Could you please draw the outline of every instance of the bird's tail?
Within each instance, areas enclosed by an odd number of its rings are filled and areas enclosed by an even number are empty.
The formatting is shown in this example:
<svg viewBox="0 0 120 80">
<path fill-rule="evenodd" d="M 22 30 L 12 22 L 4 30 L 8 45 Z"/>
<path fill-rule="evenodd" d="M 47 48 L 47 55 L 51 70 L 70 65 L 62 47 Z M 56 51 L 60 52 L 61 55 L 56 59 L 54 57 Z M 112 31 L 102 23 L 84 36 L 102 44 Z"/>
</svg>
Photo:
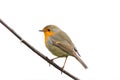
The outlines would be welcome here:
<svg viewBox="0 0 120 80">
<path fill-rule="evenodd" d="M 78 55 L 73 56 L 80 62 L 85 69 L 89 68 L 87 66 L 83 61 Z"/>
</svg>

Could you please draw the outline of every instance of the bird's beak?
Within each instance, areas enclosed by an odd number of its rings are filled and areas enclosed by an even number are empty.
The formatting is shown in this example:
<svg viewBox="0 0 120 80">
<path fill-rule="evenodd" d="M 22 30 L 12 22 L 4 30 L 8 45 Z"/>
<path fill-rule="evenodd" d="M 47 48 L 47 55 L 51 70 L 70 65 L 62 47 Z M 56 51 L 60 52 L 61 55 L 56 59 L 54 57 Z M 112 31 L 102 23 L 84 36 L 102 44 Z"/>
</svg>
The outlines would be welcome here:
<svg viewBox="0 0 120 80">
<path fill-rule="evenodd" d="M 45 32 L 43 30 L 39 30 L 41 32 Z"/>
</svg>

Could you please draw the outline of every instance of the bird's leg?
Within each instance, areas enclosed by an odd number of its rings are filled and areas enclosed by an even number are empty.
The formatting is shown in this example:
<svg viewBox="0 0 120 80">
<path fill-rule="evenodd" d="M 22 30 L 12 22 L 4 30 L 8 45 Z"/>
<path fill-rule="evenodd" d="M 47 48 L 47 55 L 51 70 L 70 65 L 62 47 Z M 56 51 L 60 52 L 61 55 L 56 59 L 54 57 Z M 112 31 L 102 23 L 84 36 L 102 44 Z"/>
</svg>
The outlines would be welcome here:
<svg viewBox="0 0 120 80">
<path fill-rule="evenodd" d="M 50 60 L 52 61 L 59 58 L 60 57 L 56 57 L 52 59 Z"/>
<path fill-rule="evenodd" d="M 61 75 L 62 73 L 62 72 L 65 66 L 65 64 L 67 60 L 68 56 L 66 56 L 64 64 L 62 68 Z"/>
<path fill-rule="evenodd" d="M 51 59 L 52 62 L 56 59 L 60 58 L 58 57 L 54 57 L 56 58 Z M 49 65 L 50 67 L 50 62 Z"/>
</svg>

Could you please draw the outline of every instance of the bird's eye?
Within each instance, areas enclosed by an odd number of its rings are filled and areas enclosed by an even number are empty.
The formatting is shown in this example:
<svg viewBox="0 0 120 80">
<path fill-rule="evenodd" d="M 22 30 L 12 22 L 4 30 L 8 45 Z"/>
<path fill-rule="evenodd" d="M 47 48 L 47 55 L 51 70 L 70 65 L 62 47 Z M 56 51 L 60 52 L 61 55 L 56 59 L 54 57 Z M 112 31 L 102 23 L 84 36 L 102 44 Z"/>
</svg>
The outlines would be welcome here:
<svg viewBox="0 0 120 80">
<path fill-rule="evenodd" d="M 50 29 L 48 29 L 46 30 L 50 32 Z"/>
</svg>

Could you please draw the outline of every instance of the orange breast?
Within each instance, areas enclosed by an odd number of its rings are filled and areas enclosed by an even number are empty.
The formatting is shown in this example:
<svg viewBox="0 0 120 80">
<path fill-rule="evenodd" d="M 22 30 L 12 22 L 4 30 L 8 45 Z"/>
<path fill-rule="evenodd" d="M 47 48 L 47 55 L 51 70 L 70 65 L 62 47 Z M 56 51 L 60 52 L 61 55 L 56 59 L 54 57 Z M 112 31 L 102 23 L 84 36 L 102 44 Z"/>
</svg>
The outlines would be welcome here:
<svg viewBox="0 0 120 80">
<path fill-rule="evenodd" d="M 45 39 L 45 44 L 47 44 L 47 41 L 50 36 L 54 35 L 54 32 L 50 32 L 46 31 L 45 33 L 44 31 Z"/>
</svg>

